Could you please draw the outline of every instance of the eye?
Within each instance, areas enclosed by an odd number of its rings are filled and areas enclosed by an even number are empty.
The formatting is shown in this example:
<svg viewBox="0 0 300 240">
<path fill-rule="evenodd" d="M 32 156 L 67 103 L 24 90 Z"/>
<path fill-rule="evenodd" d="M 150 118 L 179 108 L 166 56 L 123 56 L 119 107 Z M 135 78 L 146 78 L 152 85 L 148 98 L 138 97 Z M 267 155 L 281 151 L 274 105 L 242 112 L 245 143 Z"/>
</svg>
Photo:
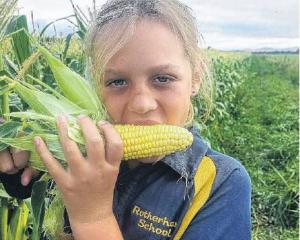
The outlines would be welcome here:
<svg viewBox="0 0 300 240">
<path fill-rule="evenodd" d="M 108 87 L 117 87 L 115 88 L 126 86 L 127 84 L 126 80 L 122 79 L 116 79 L 114 80 L 110 80 L 106 82 L 105 86 Z"/>
<path fill-rule="evenodd" d="M 160 84 L 167 84 L 173 81 L 174 81 L 174 77 L 166 75 L 161 75 L 163 76 L 156 76 L 153 80 L 155 83 Z"/>
</svg>

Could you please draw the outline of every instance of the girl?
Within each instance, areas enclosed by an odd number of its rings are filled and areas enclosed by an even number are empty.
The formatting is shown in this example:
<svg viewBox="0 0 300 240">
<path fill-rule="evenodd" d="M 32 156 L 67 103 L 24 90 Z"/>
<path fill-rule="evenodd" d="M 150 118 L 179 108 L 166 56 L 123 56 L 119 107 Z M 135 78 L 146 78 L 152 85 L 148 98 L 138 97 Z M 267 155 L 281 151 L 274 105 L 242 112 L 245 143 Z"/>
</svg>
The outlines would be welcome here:
<svg viewBox="0 0 300 240">
<path fill-rule="evenodd" d="M 250 208 L 250 179 L 244 167 L 235 159 L 214 151 L 203 141 L 194 126 L 190 126 L 193 115 L 191 99 L 199 90 L 207 94 L 209 84 L 204 76 L 206 69 L 198 48 L 198 35 L 195 20 L 189 8 L 176 0 L 112 0 L 103 5 L 90 29 L 87 41 L 88 66 L 109 116 L 109 122 L 100 122 L 96 125 L 86 116 L 79 116 L 78 121 L 85 137 L 87 157 L 82 156 L 76 144 L 67 137 L 67 117 L 63 116 L 58 119 L 58 127 L 62 146 L 69 166 L 66 170 L 54 159 L 41 138 L 35 138 L 35 145 L 39 154 L 59 188 L 66 208 L 73 237 L 77 240 L 90 239 L 179 239 L 244 240 L 251 239 Z M 133 161 L 121 162 L 123 152 L 120 137 L 110 123 L 146 125 L 155 124 L 170 124 L 188 128 L 194 134 L 194 143 L 188 150 L 156 158 Z M 9 154 L 2 151 L 2 162 L 7 162 L 5 173 L 14 173 L 28 161 L 25 152 Z M 26 169 L 21 178 L 25 186 L 33 174 L 31 170 Z M 103 131 L 104 139 L 98 132 Z M 4 172 L 3 164 L 0 171 Z"/>
</svg>

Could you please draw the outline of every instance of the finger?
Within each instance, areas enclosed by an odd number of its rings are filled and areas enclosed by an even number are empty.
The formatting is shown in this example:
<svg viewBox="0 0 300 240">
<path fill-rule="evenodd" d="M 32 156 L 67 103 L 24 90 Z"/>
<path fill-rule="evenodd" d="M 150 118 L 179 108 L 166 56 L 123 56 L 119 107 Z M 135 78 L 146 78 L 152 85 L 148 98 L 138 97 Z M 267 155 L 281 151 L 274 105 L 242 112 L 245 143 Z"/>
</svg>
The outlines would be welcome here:
<svg viewBox="0 0 300 240">
<path fill-rule="evenodd" d="M 1 158 L 0 165 L 0 172 L 9 174 L 13 174 L 17 172 L 18 172 L 18 170 L 14 165 L 12 157 L 9 151 L 8 150 L 4 150 L 0 152 L 0 160 Z"/>
<path fill-rule="evenodd" d="M 32 168 L 25 168 L 21 176 L 21 182 L 23 186 L 27 186 L 34 177 L 35 179 L 38 175 L 39 177 L 40 171 L 38 171 Z"/>
<path fill-rule="evenodd" d="M 46 145 L 43 140 L 39 137 L 38 136 L 34 138 L 34 142 L 36 150 L 41 159 L 47 168 L 48 170 L 50 175 L 54 178 L 55 182 L 57 182 L 58 185 L 62 184 L 67 177 L 67 173 L 66 172 L 61 165 L 57 162 L 49 151 Z"/>
<path fill-rule="evenodd" d="M 78 121 L 81 127 L 85 141 L 86 145 L 87 155 L 88 161 L 92 163 L 97 165 L 101 164 L 105 157 L 105 153 L 104 144 L 103 140 L 96 125 L 94 123 L 89 117 L 82 115 L 78 116 Z"/>
<path fill-rule="evenodd" d="M 113 127 L 110 123 L 103 121 L 102 121 L 97 124 L 99 128 L 103 131 L 105 142 L 105 157 L 106 161 L 110 163 L 111 165 L 118 166 L 120 163 L 123 156 L 123 144 L 121 138 L 119 134 Z"/>
<path fill-rule="evenodd" d="M 11 153 L 13 160 L 14 166 L 19 169 L 22 169 L 26 167 L 28 163 L 30 155 L 31 154 L 27 151 L 22 150 L 15 148 L 11 148 Z"/>
<path fill-rule="evenodd" d="M 66 116 L 60 116 L 58 119 L 57 124 L 59 132 L 59 136 L 60 140 L 64 153 L 64 155 L 68 163 L 69 170 L 73 172 L 77 172 L 82 168 L 84 163 L 85 163 L 84 159 L 76 143 L 69 138 L 68 133 L 68 121 Z"/>
</svg>

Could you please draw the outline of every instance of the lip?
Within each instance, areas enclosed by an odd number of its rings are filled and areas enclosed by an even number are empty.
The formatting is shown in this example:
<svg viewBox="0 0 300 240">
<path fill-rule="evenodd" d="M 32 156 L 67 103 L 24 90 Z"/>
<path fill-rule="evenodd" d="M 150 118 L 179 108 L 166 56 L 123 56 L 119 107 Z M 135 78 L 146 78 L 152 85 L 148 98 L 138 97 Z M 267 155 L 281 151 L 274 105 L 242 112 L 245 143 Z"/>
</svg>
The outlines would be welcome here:
<svg viewBox="0 0 300 240">
<path fill-rule="evenodd" d="M 160 122 L 152 120 L 132 120 L 134 121 L 129 121 L 128 124 L 141 125 L 151 125 L 160 124 Z"/>
</svg>

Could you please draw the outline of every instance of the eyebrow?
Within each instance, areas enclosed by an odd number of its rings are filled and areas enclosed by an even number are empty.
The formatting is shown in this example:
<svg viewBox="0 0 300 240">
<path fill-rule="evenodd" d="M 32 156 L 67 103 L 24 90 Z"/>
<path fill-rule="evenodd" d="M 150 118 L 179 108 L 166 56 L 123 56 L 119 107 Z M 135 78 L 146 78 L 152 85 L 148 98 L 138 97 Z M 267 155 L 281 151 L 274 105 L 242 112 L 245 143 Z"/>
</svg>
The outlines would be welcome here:
<svg viewBox="0 0 300 240">
<path fill-rule="evenodd" d="M 146 71 L 151 72 L 164 71 L 169 70 L 175 70 L 179 69 L 179 67 L 178 65 L 170 64 L 161 64 L 163 65 L 159 65 L 151 67 Z M 119 74 L 123 74 L 125 73 L 121 70 L 111 68 L 107 68 L 106 70 L 105 68 L 105 74 L 113 74 L 117 75 Z"/>
</svg>

